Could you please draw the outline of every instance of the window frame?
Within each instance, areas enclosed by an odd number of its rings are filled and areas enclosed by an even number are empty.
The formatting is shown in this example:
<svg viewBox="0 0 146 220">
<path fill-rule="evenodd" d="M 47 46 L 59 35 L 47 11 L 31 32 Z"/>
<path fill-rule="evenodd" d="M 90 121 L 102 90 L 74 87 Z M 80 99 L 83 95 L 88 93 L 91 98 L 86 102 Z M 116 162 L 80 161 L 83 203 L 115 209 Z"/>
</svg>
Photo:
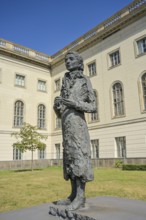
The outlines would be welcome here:
<svg viewBox="0 0 146 220">
<path fill-rule="evenodd" d="M 18 100 L 14 102 L 14 108 L 13 123 L 13 127 L 17 128 L 18 127 L 19 128 L 23 126 L 24 120 L 24 116 L 25 106 L 23 101 L 22 100 Z M 23 108 L 23 110 L 19 110 L 19 114 L 20 112 L 21 111 L 22 111 L 22 115 L 20 116 L 21 115 L 17 115 L 18 111 L 17 109 L 16 111 L 16 106 L 17 108 L 16 103 L 18 103 L 18 102 L 22 104 L 22 107 L 20 106 L 21 107 L 17 106 L 20 108 L 20 107 Z M 19 121 L 22 120 L 22 123 L 18 123 L 17 125 L 17 123 L 15 124 L 16 121 Z"/>
<path fill-rule="evenodd" d="M 14 85 L 17 87 L 22 88 L 26 88 L 26 75 L 24 74 L 19 73 L 15 73 L 15 80 Z M 24 79 L 24 85 L 20 84 L 17 84 L 16 82 L 17 76 L 23 77 Z"/>
<path fill-rule="evenodd" d="M 141 114 L 145 114 L 146 112 L 146 106 L 145 108 L 146 103 L 144 101 L 144 95 L 143 91 L 142 78 L 146 73 L 146 69 L 145 71 L 143 71 L 140 75 L 138 79 L 138 91 L 140 104 L 140 108 Z"/>
<path fill-rule="evenodd" d="M 115 147 L 116 147 L 115 151 L 116 149 L 115 154 L 115 158 L 120 158 L 118 159 L 122 158 L 125 159 L 123 158 L 127 158 L 127 154 L 126 141 L 126 136 L 118 136 L 120 137 L 115 137 Z M 121 140 L 120 139 L 124 139 L 122 140 L 124 144 L 122 147 L 122 142 L 117 142 Z"/>
<path fill-rule="evenodd" d="M 39 160 L 43 160 L 46 159 L 46 149 L 41 149 L 43 150 L 38 150 L 38 158 Z"/>
<path fill-rule="evenodd" d="M 61 144 L 60 143 L 56 143 L 55 146 L 55 150 L 56 154 L 55 155 L 55 159 L 59 160 L 60 158 L 61 160 Z M 59 155 L 58 152 L 57 147 L 59 150 Z"/>
<path fill-rule="evenodd" d="M 96 113 L 90 113 L 90 114 L 88 114 L 89 115 L 89 120 L 88 121 L 89 121 L 89 123 L 94 123 L 99 121 L 99 100 L 98 100 L 98 94 L 97 91 L 95 89 L 93 89 L 93 92 L 97 94 L 95 95 L 95 102 L 96 102 L 97 112 Z M 93 117 L 95 116 L 95 119 L 92 120 L 92 115 Z M 96 116 L 95 115 L 96 115 Z"/>
<path fill-rule="evenodd" d="M 146 35 L 144 35 L 134 40 L 134 45 L 135 57 L 138 58 L 142 56 L 146 55 L 146 52 L 142 53 L 139 53 L 138 42 L 139 41 L 140 41 L 145 38 L 146 38 Z"/>
<path fill-rule="evenodd" d="M 18 161 L 23 160 L 23 153 L 19 150 L 21 149 L 17 149 L 14 145 L 13 148 L 13 161 Z"/>
<path fill-rule="evenodd" d="M 46 106 L 45 105 L 41 103 L 41 105 L 40 103 L 37 107 L 37 125 L 38 129 L 43 130 L 47 129 L 46 128 Z M 40 107 L 43 106 L 44 107 L 43 111 L 44 111 L 43 115 L 45 116 L 41 118 L 42 117 L 38 117 L 40 116 L 39 107 Z M 43 123 L 44 126 L 42 127 L 43 126 L 39 126 Z"/>
<path fill-rule="evenodd" d="M 121 57 L 121 55 L 120 48 L 116 48 L 116 49 L 112 51 L 107 54 L 108 66 L 108 68 L 109 70 L 119 66 L 122 64 Z M 111 59 L 111 55 L 115 54 L 117 51 L 119 54 L 119 62 L 117 64 L 113 65 Z"/>
<path fill-rule="evenodd" d="M 47 80 L 39 79 L 37 81 L 37 91 L 47 93 Z M 45 84 L 45 90 L 39 88 L 39 82 L 44 82 Z"/>
<path fill-rule="evenodd" d="M 91 142 L 91 158 L 94 159 L 99 159 L 100 158 L 99 154 L 100 156 L 99 151 L 99 139 L 92 139 Z"/>
<path fill-rule="evenodd" d="M 57 117 L 57 116 L 56 114 L 55 121 L 55 130 L 61 130 L 62 126 L 61 128 L 61 118 Z M 59 126 L 58 127 L 58 125 L 59 125 Z"/>
<path fill-rule="evenodd" d="M 87 75 L 91 78 L 92 77 L 97 76 L 97 65 L 96 60 L 92 60 L 92 61 L 86 64 L 87 71 Z M 93 64 L 95 64 L 95 68 L 96 72 L 95 74 L 90 74 L 89 67 L 90 66 Z"/>
<path fill-rule="evenodd" d="M 57 92 L 61 90 L 61 78 L 58 78 L 54 80 L 54 91 Z M 59 88 L 57 88 L 56 83 L 58 80 L 60 85 L 59 84 Z"/>
<path fill-rule="evenodd" d="M 2 68 L 0 68 L 0 85 L 2 82 Z"/>
<path fill-rule="evenodd" d="M 111 106 L 112 112 L 112 119 L 114 119 L 121 118 L 126 116 L 125 105 L 125 101 L 124 92 L 123 83 L 120 81 L 115 81 L 111 86 L 111 104 L 112 108 Z M 123 114 L 118 114 L 120 115 L 116 114 L 115 108 L 115 104 L 116 102 L 114 100 L 114 93 L 113 89 L 114 85 L 117 85 L 115 84 L 120 84 L 122 89 L 122 98 L 123 98 L 121 102 L 121 100 L 118 102 L 122 103 L 122 106 Z"/>
</svg>

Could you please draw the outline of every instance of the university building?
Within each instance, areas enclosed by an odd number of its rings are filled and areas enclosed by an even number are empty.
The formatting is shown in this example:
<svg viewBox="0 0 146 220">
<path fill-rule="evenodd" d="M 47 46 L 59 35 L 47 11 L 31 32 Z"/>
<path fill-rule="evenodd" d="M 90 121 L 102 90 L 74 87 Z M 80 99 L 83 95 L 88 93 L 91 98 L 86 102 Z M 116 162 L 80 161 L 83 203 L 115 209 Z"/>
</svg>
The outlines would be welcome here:
<svg viewBox="0 0 146 220">
<path fill-rule="evenodd" d="M 95 93 L 97 108 L 97 113 L 86 114 L 86 119 L 90 133 L 92 158 L 101 165 L 113 164 L 114 160 L 124 160 L 128 163 L 146 163 L 146 0 L 135 0 L 121 10 L 56 53 L 51 56 L 39 52 L 5 40 L 0 38 L 0 168 L 10 167 L 14 168 L 25 164 L 27 166 L 31 158 L 31 152 L 22 153 L 11 146 L 16 140 L 11 135 L 14 131 L 18 131 L 24 122 L 38 126 L 40 134 L 49 135 L 45 142 L 47 146 L 45 151 L 34 151 L 34 157 L 36 164 L 50 164 L 62 158 L 62 143 L 61 120 L 55 116 L 53 109 L 54 98 L 60 94 L 62 79 L 66 71 L 64 63 L 64 57 L 67 51 L 74 50 L 82 55 L 84 62 L 84 74 L 90 78 Z"/>
</svg>

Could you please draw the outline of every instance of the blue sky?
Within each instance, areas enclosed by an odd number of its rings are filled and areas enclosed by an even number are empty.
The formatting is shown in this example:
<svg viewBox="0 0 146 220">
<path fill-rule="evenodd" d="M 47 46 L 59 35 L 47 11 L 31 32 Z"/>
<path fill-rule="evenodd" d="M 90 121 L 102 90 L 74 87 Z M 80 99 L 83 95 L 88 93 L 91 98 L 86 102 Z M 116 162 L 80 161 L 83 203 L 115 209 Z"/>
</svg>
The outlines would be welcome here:
<svg viewBox="0 0 146 220">
<path fill-rule="evenodd" d="M 0 37 L 7 40 L 30 48 L 47 54 L 52 55 L 91 29 L 127 5 L 133 1 L 131 0 L 0 0 Z"/>
</svg>

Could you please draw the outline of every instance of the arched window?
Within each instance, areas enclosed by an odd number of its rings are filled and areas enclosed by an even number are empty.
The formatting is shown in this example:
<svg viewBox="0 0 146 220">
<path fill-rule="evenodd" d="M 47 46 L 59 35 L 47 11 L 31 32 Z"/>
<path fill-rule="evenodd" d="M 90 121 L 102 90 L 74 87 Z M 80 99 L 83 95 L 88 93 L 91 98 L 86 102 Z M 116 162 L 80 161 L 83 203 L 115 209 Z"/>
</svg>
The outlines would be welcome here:
<svg viewBox="0 0 146 220">
<path fill-rule="evenodd" d="M 45 118 L 46 110 L 44 105 L 42 104 L 41 103 L 38 107 L 38 128 L 42 128 L 41 129 L 45 128 Z"/>
<path fill-rule="evenodd" d="M 124 115 L 124 102 L 123 95 L 123 91 L 121 83 L 117 82 L 119 83 L 115 83 L 113 86 L 113 100 L 114 112 L 114 116 L 120 116 Z"/>
<path fill-rule="evenodd" d="M 14 111 L 14 125 L 15 127 L 20 126 L 23 124 L 24 114 L 24 103 L 21 101 L 17 101 L 15 102 Z"/>
<path fill-rule="evenodd" d="M 145 72 L 142 76 L 141 80 L 142 84 L 143 97 L 144 111 L 146 111 L 146 74 Z"/>
<path fill-rule="evenodd" d="M 90 118 L 91 116 L 90 121 L 94 121 L 98 120 L 98 102 L 97 97 L 97 93 L 94 89 L 95 103 L 96 101 L 97 112 L 95 113 L 91 113 L 90 116 Z"/>
</svg>

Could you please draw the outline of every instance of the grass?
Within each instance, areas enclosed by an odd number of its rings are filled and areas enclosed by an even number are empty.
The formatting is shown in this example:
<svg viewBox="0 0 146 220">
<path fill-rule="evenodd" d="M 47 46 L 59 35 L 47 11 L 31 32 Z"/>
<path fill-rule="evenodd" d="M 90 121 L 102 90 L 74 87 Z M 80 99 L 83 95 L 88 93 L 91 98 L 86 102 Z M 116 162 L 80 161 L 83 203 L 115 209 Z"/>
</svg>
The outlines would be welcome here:
<svg viewBox="0 0 146 220">
<path fill-rule="evenodd" d="M 28 170 L 19 171 L 0 171 L 0 212 L 8 211 L 26 207 L 29 207 L 40 204 L 58 200 L 62 198 L 66 198 L 70 192 L 70 183 L 64 180 L 62 174 L 62 167 L 50 167 L 42 170 L 34 170 L 33 172 Z M 133 199 L 137 199 L 146 201 L 146 171 L 124 171 L 117 169 L 105 169 L 102 168 L 94 170 L 95 177 L 94 181 L 87 184 L 86 191 L 86 197 L 105 196 L 115 196 L 128 198 Z"/>
</svg>

